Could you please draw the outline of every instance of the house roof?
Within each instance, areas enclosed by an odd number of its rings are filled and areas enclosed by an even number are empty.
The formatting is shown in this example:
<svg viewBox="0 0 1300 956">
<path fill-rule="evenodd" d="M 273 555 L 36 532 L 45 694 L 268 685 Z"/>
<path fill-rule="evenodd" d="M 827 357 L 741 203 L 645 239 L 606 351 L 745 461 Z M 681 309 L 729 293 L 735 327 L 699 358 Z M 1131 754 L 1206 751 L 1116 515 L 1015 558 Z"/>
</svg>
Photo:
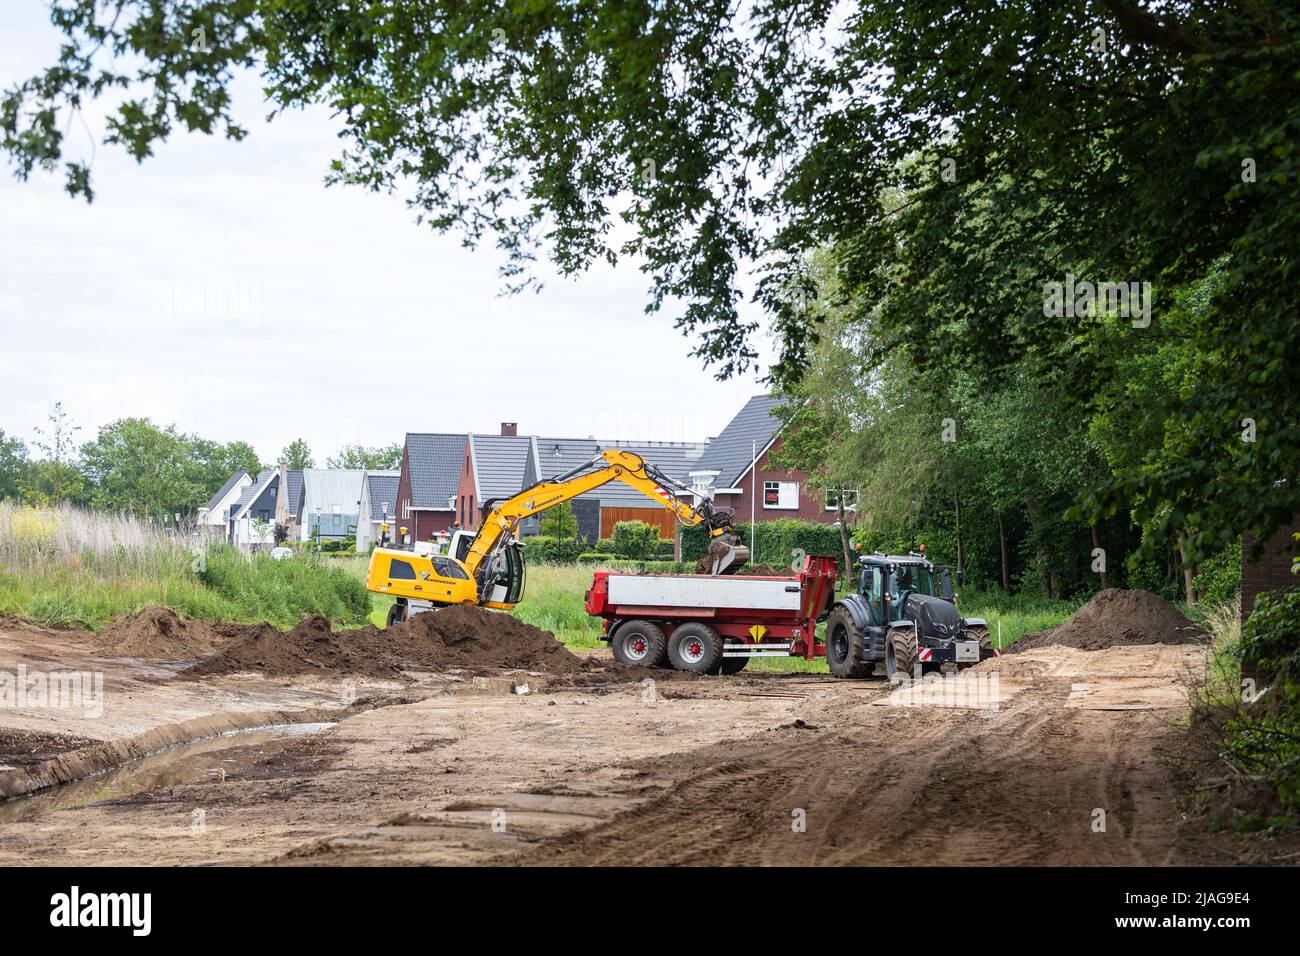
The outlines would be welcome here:
<svg viewBox="0 0 1300 956">
<path fill-rule="evenodd" d="M 383 506 L 386 502 L 390 509 L 390 513 L 395 513 L 397 493 L 401 472 L 392 471 L 366 472 L 366 483 L 369 502 L 369 515 L 372 520 L 379 521 L 385 518 Z"/>
<path fill-rule="evenodd" d="M 510 497 L 523 489 L 526 468 L 531 450 L 531 439 L 526 436 L 470 435 L 470 441 L 476 484 L 476 496 L 479 504 L 488 500 Z"/>
<path fill-rule="evenodd" d="M 274 469 L 263 469 L 257 476 L 253 482 L 242 491 L 231 511 L 231 519 L 243 517 L 248 509 L 278 475 L 278 471 Z"/>
<path fill-rule="evenodd" d="M 755 448 L 760 456 L 780 429 L 782 423 L 774 412 L 785 400 L 776 396 L 761 395 L 752 397 L 718 437 L 714 438 L 690 470 L 716 470 L 720 473 L 713 483 L 714 488 L 734 488 L 751 466 Z"/>
<path fill-rule="evenodd" d="M 295 469 L 286 471 L 287 489 L 286 505 L 289 513 L 301 524 L 305 511 L 305 488 L 304 471 Z"/>
<path fill-rule="evenodd" d="M 636 454 L 669 476 L 686 485 L 690 485 L 689 472 L 696 469 L 697 464 L 708 445 L 704 443 L 688 442 L 633 442 L 611 441 L 598 444 L 603 448 L 619 448 Z M 619 480 L 600 487 L 596 492 L 603 504 L 626 507 L 650 507 L 655 504 L 644 495 Z"/>
<path fill-rule="evenodd" d="M 533 442 L 534 470 L 545 479 L 567 472 L 590 461 L 603 449 L 618 448 L 633 452 L 677 480 L 689 485 L 688 472 L 692 470 L 706 447 L 706 443 L 601 441 L 593 439 L 569 439 L 536 437 Z M 639 492 L 621 482 L 614 481 L 578 496 L 581 500 L 597 500 L 610 505 L 629 507 L 650 506 L 652 502 Z"/>
<path fill-rule="evenodd" d="M 206 504 L 202 510 L 210 512 L 217 508 L 220 503 L 233 488 L 243 479 L 248 477 L 248 473 L 242 469 L 234 471 L 220 489 Z"/>
<path fill-rule="evenodd" d="M 362 469 L 306 469 L 301 474 L 303 485 L 303 500 L 301 520 L 318 511 L 323 514 L 357 515 L 361 492 L 361 486 L 366 472 Z M 291 480 L 290 487 L 291 496 L 293 484 Z"/>
<path fill-rule="evenodd" d="M 444 433 L 407 433 L 405 440 L 407 465 L 410 473 L 411 495 L 411 507 L 449 511 L 448 500 L 456 495 L 466 449 L 467 435 Z"/>
</svg>

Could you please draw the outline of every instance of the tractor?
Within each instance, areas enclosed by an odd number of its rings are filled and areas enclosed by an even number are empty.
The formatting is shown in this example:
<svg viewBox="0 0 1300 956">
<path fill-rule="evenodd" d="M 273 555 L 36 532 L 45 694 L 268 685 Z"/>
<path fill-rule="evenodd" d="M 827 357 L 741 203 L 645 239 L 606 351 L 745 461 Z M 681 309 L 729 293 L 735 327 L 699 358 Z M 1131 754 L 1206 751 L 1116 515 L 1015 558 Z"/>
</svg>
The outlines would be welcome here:
<svg viewBox="0 0 1300 956">
<path fill-rule="evenodd" d="M 837 601 L 827 616 L 825 628 L 825 655 L 832 675 L 842 678 L 870 677 L 877 663 L 883 662 L 889 679 L 894 682 L 936 672 L 948 664 L 960 670 L 1000 653 L 993 647 L 987 622 L 979 618 L 963 618 L 958 612 L 951 567 L 930 564 L 923 553 L 910 552 L 906 555 L 871 554 L 860 558 L 855 567 L 860 571 L 856 591 Z"/>
</svg>

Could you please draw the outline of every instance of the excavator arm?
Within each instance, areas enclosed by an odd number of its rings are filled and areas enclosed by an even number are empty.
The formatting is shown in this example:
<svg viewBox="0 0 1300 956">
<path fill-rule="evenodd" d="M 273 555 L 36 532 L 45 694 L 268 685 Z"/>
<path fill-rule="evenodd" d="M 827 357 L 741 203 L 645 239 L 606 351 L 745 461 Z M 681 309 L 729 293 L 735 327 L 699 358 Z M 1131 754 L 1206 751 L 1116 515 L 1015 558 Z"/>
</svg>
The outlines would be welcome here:
<svg viewBox="0 0 1300 956">
<path fill-rule="evenodd" d="M 669 488 L 686 491 L 690 489 L 666 475 L 634 453 L 618 449 L 609 449 L 570 471 L 538 483 L 503 501 L 488 501 L 484 507 L 486 513 L 477 536 L 464 559 L 465 570 L 485 589 L 481 573 L 501 547 L 512 539 L 520 521 L 615 480 L 623 482 L 675 514 L 682 523 L 690 526 L 707 525 L 713 542 L 709 551 L 718 557 L 713 564 L 715 574 L 737 569 L 749 559 L 749 551 L 734 537 L 730 512 L 715 510 L 707 498 L 695 507 L 674 495 Z"/>
</svg>

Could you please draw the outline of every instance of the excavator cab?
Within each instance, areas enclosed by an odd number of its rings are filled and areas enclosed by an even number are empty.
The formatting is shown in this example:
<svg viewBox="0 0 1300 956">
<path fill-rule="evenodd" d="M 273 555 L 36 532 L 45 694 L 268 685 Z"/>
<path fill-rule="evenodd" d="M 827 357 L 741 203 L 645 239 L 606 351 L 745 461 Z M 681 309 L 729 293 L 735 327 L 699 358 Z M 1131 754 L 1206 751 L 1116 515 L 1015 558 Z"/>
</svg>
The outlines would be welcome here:
<svg viewBox="0 0 1300 956">
<path fill-rule="evenodd" d="M 483 603 L 489 607 L 499 607 L 507 609 L 518 603 L 523 597 L 526 575 L 522 541 L 514 540 L 500 548 L 485 568 L 484 595 Z"/>
</svg>

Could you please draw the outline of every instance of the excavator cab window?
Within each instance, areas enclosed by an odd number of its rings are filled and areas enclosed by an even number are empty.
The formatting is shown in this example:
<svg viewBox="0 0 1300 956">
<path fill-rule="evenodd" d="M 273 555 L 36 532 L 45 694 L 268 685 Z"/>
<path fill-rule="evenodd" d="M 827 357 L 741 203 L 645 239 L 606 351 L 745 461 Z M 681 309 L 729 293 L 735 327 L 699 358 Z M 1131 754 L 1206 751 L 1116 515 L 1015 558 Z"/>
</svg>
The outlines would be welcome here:
<svg viewBox="0 0 1300 956">
<path fill-rule="evenodd" d="M 498 603 L 515 604 L 522 598 L 525 584 L 525 566 L 521 546 L 513 543 L 505 546 L 493 557 L 489 572 L 490 587 L 488 600 Z"/>
</svg>

